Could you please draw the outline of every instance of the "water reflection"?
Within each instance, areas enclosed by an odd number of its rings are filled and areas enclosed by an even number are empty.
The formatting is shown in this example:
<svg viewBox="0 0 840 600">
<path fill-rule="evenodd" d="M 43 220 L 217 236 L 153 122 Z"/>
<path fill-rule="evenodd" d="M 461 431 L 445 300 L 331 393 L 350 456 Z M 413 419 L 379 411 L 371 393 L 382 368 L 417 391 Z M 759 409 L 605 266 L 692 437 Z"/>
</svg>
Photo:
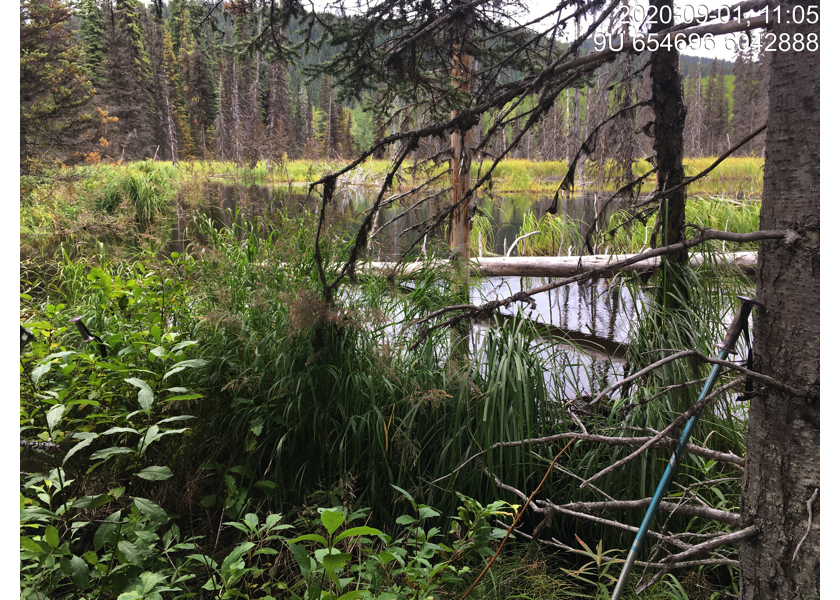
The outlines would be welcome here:
<svg viewBox="0 0 840 600">
<path fill-rule="evenodd" d="M 288 188 L 253 185 L 213 183 L 205 185 L 197 214 L 205 216 L 218 228 L 252 223 L 260 217 L 272 215 L 282 207 L 317 209 L 319 198 L 315 193 L 309 197 L 299 188 L 290 192 Z M 418 234 L 436 215 L 451 203 L 447 194 L 431 198 L 415 208 L 409 208 L 430 192 L 426 192 L 389 202 L 375 218 L 371 243 L 371 257 L 377 260 L 394 260 L 417 240 Z M 479 192 L 475 203 L 479 213 L 489 218 L 493 233 L 493 251 L 501 256 L 519 234 L 528 216 L 539 219 L 545 215 L 553 202 L 553 196 L 497 194 Z M 375 200 L 376 190 L 372 188 L 346 186 L 337 191 L 332 209 L 344 218 L 348 233 L 353 232 Z M 559 199 L 558 212 L 588 228 L 609 199 L 610 195 L 590 193 Z M 184 232 L 192 216 L 177 200 L 170 245 L 172 250 L 182 251 L 186 241 Z M 577 254 L 582 249 L 570 238 L 559 240 L 552 254 Z M 604 227 L 613 213 L 624 206 L 624 200 L 614 199 L 598 220 L 596 231 Z M 445 223 L 434 231 L 427 242 L 445 246 Z M 412 255 L 421 253 L 418 246 Z"/>
</svg>

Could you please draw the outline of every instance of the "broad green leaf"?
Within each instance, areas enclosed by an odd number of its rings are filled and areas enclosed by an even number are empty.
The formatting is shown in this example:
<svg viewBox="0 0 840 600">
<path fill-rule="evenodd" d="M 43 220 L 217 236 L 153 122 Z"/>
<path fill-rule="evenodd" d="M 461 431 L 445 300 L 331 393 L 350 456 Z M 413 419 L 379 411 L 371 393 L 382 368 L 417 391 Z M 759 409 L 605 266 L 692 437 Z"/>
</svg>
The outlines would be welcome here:
<svg viewBox="0 0 840 600">
<path fill-rule="evenodd" d="M 328 554 L 323 557 L 323 564 L 328 573 L 336 570 L 342 567 L 351 559 L 351 555 L 348 553 L 340 553 L 336 554 Z"/>
<path fill-rule="evenodd" d="M 241 557 L 247 552 L 257 545 L 252 542 L 243 542 L 232 551 L 223 561 L 221 567 L 222 572 L 228 571 L 233 566 L 240 561 Z"/>
<path fill-rule="evenodd" d="M 134 450 L 124 447 L 110 447 L 96 452 L 91 455 L 91 460 L 98 460 L 116 454 L 120 454 L 133 453 Z"/>
<path fill-rule="evenodd" d="M 89 568 L 85 561 L 80 557 L 75 555 L 70 559 L 71 577 L 73 582 L 76 587 L 80 589 L 86 589 L 89 585 Z"/>
<path fill-rule="evenodd" d="M 309 555 L 307 551 L 303 546 L 291 543 L 293 544 L 289 544 L 289 549 L 301 569 L 302 578 L 307 579 L 309 576 L 311 568 L 311 563 Z"/>
<path fill-rule="evenodd" d="M 153 481 L 161 481 L 172 477 L 172 473 L 169 467 L 163 466 L 150 466 L 137 473 L 137 476 L 141 478 Z"/>
<path fill-rule="evenodd" d="M 48 429 L 51 431 L 53 430 L 55 426 L 61 419 L 66 409 L 66 408 L 63 404 L 59 404 L 51 408 L 46 417 Z"/>
<path fill-rule="evenodd" d="M 63 460 L 62 464 L 65 464 L 71 456 L 72 456 L 77 452 L 87 446 L 91 444 L 95 437 L 90 437 L 81 441 L 71 448 L 65 456 Z"/>
<path fill-rule="evenodd" d="M 161 334 L 161 328 L 156 325 L 152 325 L 150 328 L 150 332 L 153 337 L 158 344 L 159 342 L 160 344 L 162 335 Z"/>
<path fill-rule="evenodd" d="M 166 349 L 160 346 L 158 346 L 151 350 L 150 353 L 151 354 L 155 356 L 160 358 L 164 358 L 167 354 L 167 353 Z"/>
<path fill-rule="evenodd" d="M 267 515 L 265 522 L 264 529 L 270 530 L 282 519 L 281 515 L 274 513 L 270 513 L 272 514 Z"/>
<path fill-rule="evenodd" d="M 165 423 L 178 421 L 187 420 L 195 418 L 194 416 L 190 415 L 179 415 L 163 419 L 157 422 L 157 426 L 158 425 Z"/>
<path fill-rule="evenodd" d="M 361 526 L 348 529 L 338 535 L 335 539 L 336 543 L 341 540 L 350 537 L 365 535 L 382 535 L 381 531 L 377 529 L 365 526 Z"/>
<path fill-rule="evenodd" d="M 133 428 L 125 427 L 111 427 L 100 435 L 109 435 L 117 433 L 128 433 L 139 434 L 138 430 Z"/>
<path fill-rule="evenodd" d="M 138 378 L 128 378 L 124 380 L 130 384 L 138 388 L 139 388 L 138 397 L 138 402 L 143 410 L 148 410 L 152 405 L 154 401 L 154 395 L 149 385 L 145 381 Z"/>
<path fill-rule="evenodd" d="M 135 497 L 134 502 L 139 511 L 154 520 L 163 523 L 167 522 L 169 518 L 165 510 L 156 504 L 147 499 L 139 497 Z"/>
<path fill-rule="evenodd" d="M 176 352 L 186 347 L 197 344 L 199 342 L 195 341 L 183 341 L 173 346 L 172 351 Z"/>
<path fill-rule="evenodd" d="M 186 394 L 173 396 L 166 398 L 166 402 L 171 402 L 183 400 L 187 400 L 203 398 L 203 394 L 197 393 L 193 393 L 191 394 Z"/>
<path fill-rule="evenodd" d="M 143 590 L 144 594 L 149 593 L 158 584 L 166 581 L 166 577 L 159 573 L 155 573 L 146 571 L 140 574 L 140 578 L 143 584 Z"/>
<path fill-rule="evenodd" d="M 427 506 L 422 506 L 419 510 L 419 518 L 422 519 L 427 518 L 436 517 L 440 515 L 440 513 L 432 508 Z"/>
<path fill-rule="evenodd" d="M 364 597 L 370 595 L 370 592 L 366 590 L 352 590 L 344 594 L 339 597 L 338 600 L 356 600 Z M 382 599 L 384 595 L 380 595 L 378 599 Z M 393 596 L 396 598 L 396 595 Z"/>
<path fill-rule="evenodd" d="M 316 541 L 324 546 L 328 546 L 328 541 L 323 536 L 316 534 L 306 534 L 293 539 L 288 541 L 290 545 L 291 544 L 296 544 L 302 541 Z"/>
<path fill-rule="evenodd" d="M 215 494 L 211 494 L 206 496 L 201 500 L 200 504 L 204 507 L 209 509 L 213 509 L 217 505 L 219 501 L 219 497 Z"/>
<path fill-rule="evenodd" d="M 244 516 L 243 520 L 249 527 L 252 531 L 256 531 L 259 525 L 259 519 L 255 513 L 249 513 Z"/>
<path fill-rule="evenodd" d="M 116 511 L 116 512 L 108 516 L 98 529 L 94 536 L 93 542 L 95 550 L 99 550 L 103 547 L 105 543 L 109 543 L 113 544 L 118 527 L 118 523 L 121 518 L 121 511 Z"/>
<path fill-rule="evenodd" d="M 393 484 L 391 484 L 391 486 L 405 496 L 410 501 L 412 505 L 416 508 L 416 503 L 413 498 L 408 492 L 401 488 Z"/>
<path fill-rule="evenodd" d="M 166 380 L 170 376 L 186 369 L 187 368 L 199 368 L 204 366 L 207 362 L 205 359 L 189 359 L 178 362 L 172 368 L 164 374 L 163 380 Z"/>
<path fill-rule="evenodd" d="M 47 521 L 58 518 L 58 515 L 51 511 L 42 507 L 28 507 L 20 510 L 20 521 L 22 525 L 30 521 Z"/>
<path fill-rule="evenodd" d="M 53 526 L 47 526 L 44 536 L 44 540 L 53 548 L 57 548 L 59 544 L 59 537 L 57 529 Z"/>
<path fill-rule="evenodd" d="M 143 567 L 143 561 L 141 556 L 136 547 L 131 543 L 126 540 L 122 540 L 118 542 L 117 548 L 123 555 L 127 562 L 139 567 Z"/>
<path fill-rule="evenodd" d="M 409 515 L 402 515 L 396 519 L 396 523 L 402 525 L 407 525 L 412 524 L 417 522 L 417 519 Z"/>
<path fill-rule="evenodd" d="M 152 425 L 146 432 L 144 437 L 140 445 L 140 451 L 141 455 L 144 454 L 150 444 L 158 440 L 163 434 L 160 433 L 160 428 L 156 425 Z"/>
<path fill-rule="evenodd" d="M 331 535 L 341 526 L 345 519 L 343 512 L 331 510 L 324 510 L 321 514 L 321 520 L 329 535 Z"/>
<path fill-rule="evenodd" d="M 40 364 L 34 368 L 31 376 L 33 383 L 37 384 L 42 376 L 46 373 L 51 369 L 52 361 L 48 361 Z"/>
<path fill-rule="evenodd" d="M 73 508 L 96 508 L 109 502 L 112 498 L 107 494 L 101 494 L 95 496 L 91 495 L 78 498 L 72 505 Z"/>
<path fill-rule="evenodd" d="M 39 554 L 43 554 L 45 552 L 38 543 L 28 537 L 20 537 L 20 545 L 26 550 Z"/>
</svg>

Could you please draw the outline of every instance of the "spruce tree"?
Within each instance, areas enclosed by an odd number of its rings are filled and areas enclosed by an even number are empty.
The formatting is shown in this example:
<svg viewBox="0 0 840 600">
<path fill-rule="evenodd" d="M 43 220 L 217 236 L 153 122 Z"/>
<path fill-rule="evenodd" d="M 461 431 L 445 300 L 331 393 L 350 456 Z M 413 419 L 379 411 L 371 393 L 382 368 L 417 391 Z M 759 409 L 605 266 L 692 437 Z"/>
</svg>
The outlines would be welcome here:
<svg viewBox="0 0 840 600">
<path fill-rule="evenodd" d="M 104 45 L 105 31 L 104 13 L 96 0 L 80 0 L 77 6 L 76 14 L 80 21 L 78 33 L 81 40 L 81 61 L 91 81 L 95 84 L 101 83 L 104 75 L 105 49 Z"/>
<path fill-rule="evenodd" d="M 165 77 L 167 78 L 168 87 L 171 92 L 172 110 L 178 134 L 180 158 L 194 157 L 196 153 L 184 103 L 185 93 L 178 74 L 177 62 L 173 50 L 171 36 L 167 24 L 162 23 Z"/>
<path fill-rule="evenodd" d="M 71 14 L 67 4 L 60 0 L 21 0 L 20 55 L 20 174 L 38 174 L 55 160 L 74 161 L 83 159 L 85 153 L 108 145 L 106 128 L 115 121 L 103 111 L 96 110 L 91 101 L 96 93 L 83 66 L 81 47 L 73 42 L 73 33 L 67 24 Z"/>
<path fill-rule="evenodd" d="M 207 158 L 211 145 L 208 132 L 212 119 L 213 92 L 203 51 L 197 43 L 187 22 L 186 11 L 183 11 L 179 29 L 181 33 L 178 58 L 183 85 L 183 90 L 186 112 L 192 139 L 196 154 L 202 158 Z"/>
<path fill-rule="evenodd" d="M 108 150 L 109 154 L 117 160 L 132 160 L 153 156 L 156 144 L 155 139 L 154 113 L 150 108 L 150 98 L 146 80 L 141 69 L 141 52 L 137 45 L 133 43 L 127 27 L 122 27 L 124 13 L 106 7 L 105 20 L 105 38 L 106 58 L 104 66 L 104 80 L 100 87 L 102 94 L 100 101 L 112 116 L 117 117 L 116 132 L 112 137 Z"/>
</svg>

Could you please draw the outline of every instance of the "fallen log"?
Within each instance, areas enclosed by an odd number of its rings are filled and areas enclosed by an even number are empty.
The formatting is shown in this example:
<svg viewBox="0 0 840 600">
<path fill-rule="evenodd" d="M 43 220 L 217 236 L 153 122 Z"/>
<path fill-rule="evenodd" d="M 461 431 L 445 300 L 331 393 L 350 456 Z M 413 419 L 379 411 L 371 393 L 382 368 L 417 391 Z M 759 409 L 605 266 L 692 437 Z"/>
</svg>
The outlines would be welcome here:
<svg viewBox="0 0 840 600">
<path fill-rule="evenodd" d="M 564 257 L 493 257 L 471 258 L 469 262 L 475 275 L 487 277 L 509 276 L 520 277 L 570 277 L 593 269 L 607 267 L 611 264 L 631 258 L 630 253 L 609 255 L 576 256 Z M 709 267 L 716 270 L 736 271 L 754 278 L 757 265 L 757 252 L 734 252 L 713 255 L 693 254 L 689 260 L 691 267 Z M 395 272 L 399 275 L 410 277 L 425 266 L 440 267 L 447 265 L 447 261 L 437 260 L 430 263 L 417 262 L 400 264 L 395 262 L 371 262 L 363 266 L 360 270 L 370 270 L 384 275 Z M 616 271 L 607 271 L 602 276 L 611 276 L 618 272 L 648 272 L 654 270 L 661 263 L 658 256 L 632 264 Z"/>
</svg>

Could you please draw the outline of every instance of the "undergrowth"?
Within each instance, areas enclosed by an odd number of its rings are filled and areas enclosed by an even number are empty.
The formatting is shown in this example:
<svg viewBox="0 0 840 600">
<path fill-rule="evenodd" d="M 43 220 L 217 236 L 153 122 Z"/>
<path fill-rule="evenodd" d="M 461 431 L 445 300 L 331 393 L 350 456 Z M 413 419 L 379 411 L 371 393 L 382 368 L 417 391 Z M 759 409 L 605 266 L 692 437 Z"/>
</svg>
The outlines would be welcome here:
<svg viewBox="0 0 840 600">
<path fill-rule="evenodd" d="M 414 280 L 374 278 L 359 270 L 357 282 L 339 288 L 335 304 L 322 301 L 313 249 L 314 215 L 294 211 L 218 230 L 205 220 L 194 223 L 197 241 L 186 254 L 140 251 L 130 259 L 112 256 L 98 247 L 59 256 L 51 281 L 35 293 L 23 282 L 22 323 L 35 337 L 21 353 L 21 438 L 48 444 L 24 450 L 33 454 L 21 482 L 23 597 L 69 598 L 88 593 L 125 600 L 146 597 L 354 598 L 453 597 L 464 591 L 498 541 L 497 519 L 504 525 L 521 498 L 496 486 L 494 478 L 527 493 L 537 486 L 560 443 L 493 448 L 494 444 L 580 430 L 566 408 L 594 383 L 580 384 L 577 398 L 565 396 L 562 378 L 576 354 L 547 340 L 525 316 L 489 322 L 472 341 L 469 361 L 453 355 L 452 333 L 435 330 L 417 350 L 407 350 L 418 334 L 414 321 L 454 301 L 457 292 L 447 272 L 430 261 Z M 544 555 L 545 550 L 514 543 L 473 593 L 474 598 L 602 596 L 617 574 L 628 541 L 612 528 L 557 515 L 549 532 L 583 554 Z M 674 349 L 690 347 L 711 354 L 734 296 L 749 284 L 704 275 L 691 280 L 683 311 L 657 314 L 638 282 L 637 333 L 631 342 L 630 369 L 639 369 Z M 579 415 L 589 432 L 644 434 L 646 428 L 662 429 L 694 399 L 697 384 L 656 396 L 662 388 L 703 377 L 706 366 L 685 361 L 617 393 L 604 409 Z M 562 469 L 542 488 L 541 497 L 566 502 L 601 499 L 579 482 L 628 454 L 628 450 L 578 440 L 564 454 Z M 739 491 L 734 468 L 688 455 L 676 481 L 675 491 L 711 478 L 728 481 L 691 488 L 703 502 L 725 511 L 737 510 Z M 597 486 L 613 499 L 650 497 L 669 455 L 659 449 L 600 479 Z M 710 448 L 743 452 L 745 430 L 736 406 L 725 403 L 706 411 L 693 437 Z M 328 277 L 334 274 L 349 244 L 345 228 L 332 226 L 322 239 Z M 689 518 L 662 516 L 657 525 L 672 531 L 717 532 L 722 526 Z M 702 571 L 712 584 L 732 590 L 738 575 L 720 567 Z M 646 597 L 669 598 L 680 580 L 669 578 Z M 79 316 L 97 338 L 84 343 L 69 318 Z M 572 225 L 554 217 L 563 244 L 572 234 Z M 636 513 L 614 514 L 616 520 L 636 522 Z M 532 531 L 538 522 L 526 515 L 523 531 Z M 131 177 L 153 175 L 141 169 Z"/>
</svg>

